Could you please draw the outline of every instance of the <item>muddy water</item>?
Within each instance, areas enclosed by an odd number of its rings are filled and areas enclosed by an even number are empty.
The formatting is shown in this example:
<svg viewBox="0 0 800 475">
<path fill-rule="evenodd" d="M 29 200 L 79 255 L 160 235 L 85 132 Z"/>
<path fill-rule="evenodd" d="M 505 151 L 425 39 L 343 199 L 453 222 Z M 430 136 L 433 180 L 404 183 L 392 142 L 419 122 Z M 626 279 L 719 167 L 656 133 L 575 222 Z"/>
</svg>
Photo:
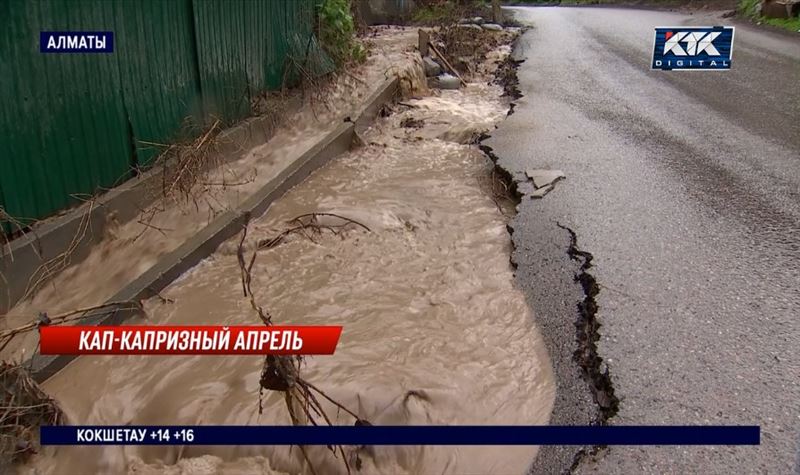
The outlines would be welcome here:
<svg viewBox="0 0 800 475">
<path fill-rule="evenodd" d="M 496 87 L 474 84 L 463 90 L 403 101 L 414 107 L 397 106 L 395 114 L 381 120 L 363 136 L 365 145 L 331 162 L 281 199 L 263 217 L 249 224 L 251 239 L 271 237 L 287 227 L 286 221 L 305 212 L 328 212 L 350 217 L 370 227 L 371 233 L 353 228 L 339 236 L 325 234 L 312 241 L 299 236 L 260 254 L 253 270 L 252 290 L 278 323 L 344 325 L 343 335 L 335 356 L 306 358 L 303 376 L 374 424 L 547 424 L 554 392 L 549 361 L 522 294 L 513 285 L 509 261 L 510 243 L 503 216 L 482 186 L 491 168 L 477 148 L 460 143 L 489 128 L 506 114 Z M 128 357 L 81 357 L 44 384 L 46 390 L 60 401 L 72 422 L 86 424 L 290 424 L 281 395 L 266 393 L 263 415 L 258 413 L 258 382 L 263 359 L 255 356 Z M 307 473 L 299 450 L 282 447 L 113 447 L 47 449 L 26 470 L 42 473 Z M 258 321 L 242 294 L 234 239 L 162 292 L 173 304 L 154 299 L 146 303 L 149 324 L 254 324 Z M 536 447 L 347 447 L 348 458 L 361 460 L 361 473 L 524 473 L 535 454 Z M 344 465 L 324 448 L 311 448 L 310 454 L 318 473 L 345 473 Z M 354 422 L 331 408 L 329 412 L 340 425 Z M 410 117 L 425 127 L 403 127 Z"/>
<path fill-rule="evenodd" d="M 211 173 L 206 182 L 217 184 L 225 183 L 238 185 L 209 187 L 190 202 L 167 202 L 166 211 L 158 213 L 151 219 L 145 215 L 126 223 L 110 222 L 107 234 L 92 250 L 86 259 L 69 266 L 28 300 L 21 302 L 0 319 L 0 329 L 16 327 L 30 322 L 42 310 L 52 315 L 78 308 L 101 304 L 156 263 L 160 257 L 175 249 L 225 211 L 233 210 L 325 135 L 339 125 L 343 118 L 352 114 L 354 108 L 363 103 L 363 99 L 387 78 L 394 75 L 405 79 L 402 84 L 412 86 L 419 83 L 413 79 L 420 56 L 412 51 L 417 37 L 416 30 L 397 27 L 383 27 L 372 30 L 368 41 L 372 51 L 366 63 L 357 67 L 316 91 L 308 90 L 303 108 L 286 118 L 285 123 L 267 143 L 245 151 L 239 159 L 223 165 Z M 23 361 L 31 354 L 37 343 L 36 333 L 29 333 L 17 337 L 2 353 L 2 358 Z"/>
</svg>

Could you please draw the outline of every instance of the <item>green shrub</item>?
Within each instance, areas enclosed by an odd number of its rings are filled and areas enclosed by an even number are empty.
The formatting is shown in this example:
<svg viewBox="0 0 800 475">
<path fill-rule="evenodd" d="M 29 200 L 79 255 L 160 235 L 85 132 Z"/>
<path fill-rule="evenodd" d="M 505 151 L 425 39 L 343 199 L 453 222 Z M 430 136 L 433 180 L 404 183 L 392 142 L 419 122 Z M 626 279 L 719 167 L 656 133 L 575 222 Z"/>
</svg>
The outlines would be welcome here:
<svg viewBox="0 0 800 475">
<path fill-rule="evenodd" d="M 355 25 L 351 12 L 350 0 L 322 0 L 317 6 L 319 26 L 318 34 L 323 47 L 339 65 L 352 60 L 363 62 L 366 58 L 366 51 L 362 44 L 357 40 Z"/>
<path fill-rule="evenodd" d="M 800 17 L 795 17 L 793 18 L 784 19 L 780 18 L 762 18 L 762 21 L 770 25 L 796 32 L 800 32 Z"/>
<path fill-rule="evenodd" d="M 757 8 L 761 0 L 740 0 L 738 6 L 738 10 L 740 14 L 746 17 L 751 18 L 757 18 Z"/>
<path fill-rule="evenodd" d="M 770 25 L 792 31 L 800 32 L 800 17 L 796 17 L 787 19 L 773 18 L 769 18 L 758 15 L 758 6 L 761 0 L 739 0 L 738 7 L 739 14 L 754 21 Z"/>
<path fill-rule="evenodd" d="M 439 25 L 454 22 L 458 17 L 458 12 L 455 4 L 448 2 L 446 3 L 434 4 L 421 7 L 413 14 L 412 22 L 416 24 L 427 25 Z"/>
</svg>

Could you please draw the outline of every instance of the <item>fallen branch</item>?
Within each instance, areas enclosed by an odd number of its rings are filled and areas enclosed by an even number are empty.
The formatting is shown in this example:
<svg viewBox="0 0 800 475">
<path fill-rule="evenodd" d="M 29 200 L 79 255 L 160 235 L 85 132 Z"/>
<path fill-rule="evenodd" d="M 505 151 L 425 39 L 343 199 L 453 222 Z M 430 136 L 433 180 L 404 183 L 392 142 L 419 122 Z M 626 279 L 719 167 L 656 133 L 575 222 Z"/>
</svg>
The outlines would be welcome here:
<svg viewBox="0 0 800 475">
<path fill-rule="evenodd" d="M 436 54 L 445 64 L 450 71 L 461 81 L 462 85 L 466 86 L 467 82 L 463 78 L 458 72 L 448 61 L 444 55 L 438 50 L 432 42 L 428 43 L 431 48 Z"/>
<path fill-rule="evenodd" d="M 347 223 L 341 226 L 346 228 L 347 224 L 354 224 L 359 226 L 366 230 L 366 231 L 371 232 L 371 229 L 365 225 L 355 220 L 336 214 L 332 213 L 320 212 L 314 212 L 300 215 L 292 219 L 291 221 L 302 221 L 303 218 L 310 217 L 314 221 L 319 216 L 330 216 L 335 217 L 341 219 Z"/>
<path fill-rule="evenodd" d="M 143 311 L 141 303 L 133 301 L 121 301 L 119 302 L 112 302 L 78 309 L 58 314 L 54 316 L 49 316 L 45 313 L 41 313 L 36 320 L 12 329 L 8 329 L 0 332 L 0 352 L 4 349 L 16 335 L 28 332 L 35 330 L 44 325 L 58 325 L 80 320 L 94 315 L 92 312 L 97 310 L 114 308 L 116 310 L 136 310 Z M 6 318 L 15 318 L 11 315 L 7 315 Z"/>
<path fill-rule="evenodd" d="M 478 179 L 479 185 L 483 188 L 489 197 L 494 203 L 499 211 L 504 217 L 509 218 L 510 216 L 506 210 L 502 203 L 514 203 L 511 191 L 506 183 L 502 179 L 493 167 L 489 176 L 481 175 Z"/>
<path fill-rule="evenodd" d="M 0 206 L 0 225 L 4 222 L 7 223 L 10 230 L 8 235 L 0 226 L 0 236 L 3 240 L 3 244 L 0 247 L 0 259 L 8 255 L 11 262 L 15 262 L 12 247 L 12 241 L 15 236 L 23 236 L 28 233 L 32 233 L 35 239 L 31 244 L 34 251 L 41 260 L 41 253 L 42 255 L 40 238 L 35 228 L 34 224 L 36 220 L 29 218 L 16 218 L 7 213 L 3 206 Z M 21 219 L 29 223 L 27 225 L 22 223 Z M 7 255 L 5 250 L 7 246 Z M 12 230 L 16 227 L 16 231 Z"/>
<path fill-rule="evenodd" d="M 164 194 L 168 196 L 171 195 L 175 187 L 179 185 L 185 189 L 191 188 L 196 181 L 187 185 L 182 180 L 185 172 L 193 165 L 197 165 L 194 159 L 194 155 L 202 149 L 211 135 L 211 133 L 215 131 L 220 122 L 218 118 L 214 123 L 195 145 L 194 147 L 194 154 L 185 154 L 189 159 L 184 160 L 177 175 L 172 182 L 169 188 Z"/>
<path fill-rule="evenodd" d="M 244 296 L 249 298 L 251 306 L 265 325 L 271 325 L 272 318 L 268 311 L 264 310 L 256 301 L 250 286 L 252 279 L 251 272 L 257 256 L 257 250 L 253 252 L 248 264 L 245 266 L 244 249 L 244 242 L 246 238 L 249 221 L 249 216 L 246 216 L 241 239 L 237 249 L 237 257 L 241 272 L 242 287 Z"/>
<path fill-rule="evenodd" d="M 29 279 L 25 291 L 19 300 L 22 301 L 30 297 L 38 291 L 41 286 L 62 270 L 69 266 L 72 255 L 86 237 L 87 233 L 91 226 L 91 220 L 95 205 L 95 197 L 91 197 L 88 201 L 87 209 L 82 216 L 75 234 L 72 238 L 66 250 L 38 266 Z"/>
<path fill-rule="evenodd" d="M 43 425 L 57 425 L 62 423 L 63 414 L 55 401 L 44 393 L 21 366 L 1 361 L 0 366 L 0 427 L 0 466 L 10 466 L 15 463 L 23 462 L 31 455 L 36 453 L 35 442 L 39 427 Z"/>
<path fill-rule="evenodd" d="M 259 240 L 256 245 L 256 249 L 269 249 L 274 247 L 283 242 L 285 238 L 292 234 L 301 234 L 312 242 L 316 243 L 311 234 L 321 234 L 324 229 L 330 231 L 337 236 L 350 225 L 359 226 L 368 232 L 372 232 L 369 227 L 355 220 L 337 214 L 320 212 L 299 215 L 286 222 L 296 225 L 283 231 L 275 237 Z M 319 224 L 318 219 L 319 216 L 328 216 L 335 217 L 342 220 L 344 224 L 336 225 L 327 225 Z"/>
<path fill-rule="evenodd" d="M 152 203 L 144 209 L 140 209 L 140 216 L 137 222 L 143 226 L 141 230 L 132 240 L 137 240 L 150 229 L 163 233 L 170 230 L 152 223 L 156 216 L 173 207 L 173 203 L 193 204 L 199 210 L 198 201 L 210 192 L 212 188 L 244 185 L 250 181 L 227 183 L 224 178 L 220 184 L 208 178 L 220 164 L 221 159 L 215 152 L 217 145 L 216 139 L 221 130 L 221 121 L 217 118 L 203 133 L 191 142 L 172 144 L 164 144 L 153 142 L 139 141 L 139 143 L 162 148 L 164 149 L 155 160 L 154 167 L 160 167 L 160 185 L 148 192 L 157 196 L 152 198 Z"/>
<path fill-rule="evenodd" d="M 366 425 L 370 423 L 359 418 L 357 414 L 332 398 L 319 388 L 303 379 L 300 373 L 301 356 L 266 355 L 260 379 L 259 404 L 259 413 L 263 411 L 262 399 L 264 390 L 282 392 L 292 425 L 303 425 L 303 419 L 316 426 L 323 423 L 329 426 L 334 425 L 318 398 L 322 398 L 344 411 L 355 419 L 355 425 Z M 275 246 L 291 233 L 302 232 L 308 227 L 318 230 L 336 228 L 340 231 L 352 223 L 370 231 L 368 227 L 351 219 L 330 213 L 307 213 L 288 221 L 300 224 L 283 232 L 274 238 L 260 241 L 249 259 L 245 258 L 244 246 L 247 235 L 249 216 L 245 221 L 237 250 L 237 257 L 240 269 L 243 293 L 248 297 L 252 307 L 265 325 L 273 325 L 271 315 L 258 304 L 251 289 L 253 265 L 259 250 Z M 335 216 L 346 222 L 338 226 L 322 226 L 316 223 L 316 217 L 321 215 Z M 337 452 L 341 455 L 348 475 L 351 471 L 343 446 L 328 446 L 335 456 Z M 317 473 L 304 446 L 298 446 L 312 473 Z"/>
</svg>

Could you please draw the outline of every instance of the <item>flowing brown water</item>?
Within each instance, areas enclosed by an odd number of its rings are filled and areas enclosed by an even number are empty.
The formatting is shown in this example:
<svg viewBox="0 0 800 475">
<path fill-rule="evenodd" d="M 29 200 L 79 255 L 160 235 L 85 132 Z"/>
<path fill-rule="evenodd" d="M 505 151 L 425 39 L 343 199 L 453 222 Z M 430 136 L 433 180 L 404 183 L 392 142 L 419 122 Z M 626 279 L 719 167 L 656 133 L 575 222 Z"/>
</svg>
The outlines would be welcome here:
<svg viewBox="0 0 800 475">
<path fill-rule="evenodd" d="M 286 221 L 305 212 L 328 212 L 346 216 L 369 226 L 371 233 L 353 228 L 339 236 L 327 234 L 312 241 L 297 235 L 272 250 L 261 251 L 254 267 L 252 287 L 259 302 L 270 310 L 276 323 L 344 325 L 342 338 L 334 356 L 307 358 L 302 371 L 306 378 L 374 424 L 547 424 L 555 391 L 547 354 L 521 292 L 514 287 L 506 222 L 484 185 L 492 167 L 475 147 L 461 144 L 501 120 L 505 113 L 498 87 L 472 83 L 468 88 L 404 102 L 413 104 L 380 121 L 363 136 L 365 145 L 329 163 L 273 205 L 265 215 L 249 224 L 251 240 L 272 237 L 287 227 Z M 44 384 L 44 388 L 61 402 L 71 422 L 83 424 L 290 424 L 281 394 L 265 393 L 263 414 L 258 414 L 258 392 L 262 358 L 242 356 L 127 356 L 119 357 L 80 357 Z M 26 470 L 42 473 L 135 473 L 139 474 L 306 473 L 299 449 L 284 447 L 184 447 L 47 448 Z M 175 302 L 147 301 L 148 324 L 256 324 L 257 320 L 242 292 L 236 252 L 238 238 L 232 240 L 161 293 Z M 346 450 L 351 457 L 358 451 L 362 473 L 524 473 L 535 454 L 535 447 L 374 447 Z M 323 447 L 309 450 L 318 473 L 344 473 L 344 465 Z M 424 128 L 404 127 L 410 118 L 424 121 Z M 353 423 L 342 414 L 338 423 Z"/>
</svg>

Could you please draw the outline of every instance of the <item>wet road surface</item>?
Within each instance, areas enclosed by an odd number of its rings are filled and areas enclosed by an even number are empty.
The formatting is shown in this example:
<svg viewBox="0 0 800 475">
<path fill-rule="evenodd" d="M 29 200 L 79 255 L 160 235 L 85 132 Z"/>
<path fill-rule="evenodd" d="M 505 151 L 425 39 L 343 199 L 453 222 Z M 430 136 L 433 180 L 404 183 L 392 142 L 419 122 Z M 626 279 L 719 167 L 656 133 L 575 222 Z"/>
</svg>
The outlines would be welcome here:
<svg viewBox="0 0 800 475">
<path fill-rule="evenodd" d="M 541 201 L 524 197 L 512 225 L 518 277 L 545 337 L 558 381 L 552 424 L 587 424 L 602 418 L 580 368 L 575 364 L 577 307 L 585 292 L 573 281 L 580 263 L 569 259 L 570 230 L 575 232 L 577 249 L 593 254 L 591 273 L 598 285 L 596 321 L 600 323 L 597 352 L 604 362 L 593 370 L 609 371 L 619 409 L 609 424 L 758 424 L 762 429 L 760 447 L 612 447 L 593 456 L 576 456 L 576 447 L 543 448 L 531 472 L 552 473 L 573 468 L 578 472 L 623 473 L 796 473 L 800 432 L 800 94 L 800 40 L 737 24 L 732 69 L 728 72 L 666 72 L 649 70 L 654 26 L 731 24 L 718 16 L 618 9 L 617 8 L 518 8 L 518 19 L 534 24 L 518 46 L 521 97 L 514 112 L 485 143 L 517 180 L 525 181 L 525 169 L 562 169 L 568 177 Z M 613 401 L 604 393 L 600 402 L 613 412 Z"/>
</svg>

